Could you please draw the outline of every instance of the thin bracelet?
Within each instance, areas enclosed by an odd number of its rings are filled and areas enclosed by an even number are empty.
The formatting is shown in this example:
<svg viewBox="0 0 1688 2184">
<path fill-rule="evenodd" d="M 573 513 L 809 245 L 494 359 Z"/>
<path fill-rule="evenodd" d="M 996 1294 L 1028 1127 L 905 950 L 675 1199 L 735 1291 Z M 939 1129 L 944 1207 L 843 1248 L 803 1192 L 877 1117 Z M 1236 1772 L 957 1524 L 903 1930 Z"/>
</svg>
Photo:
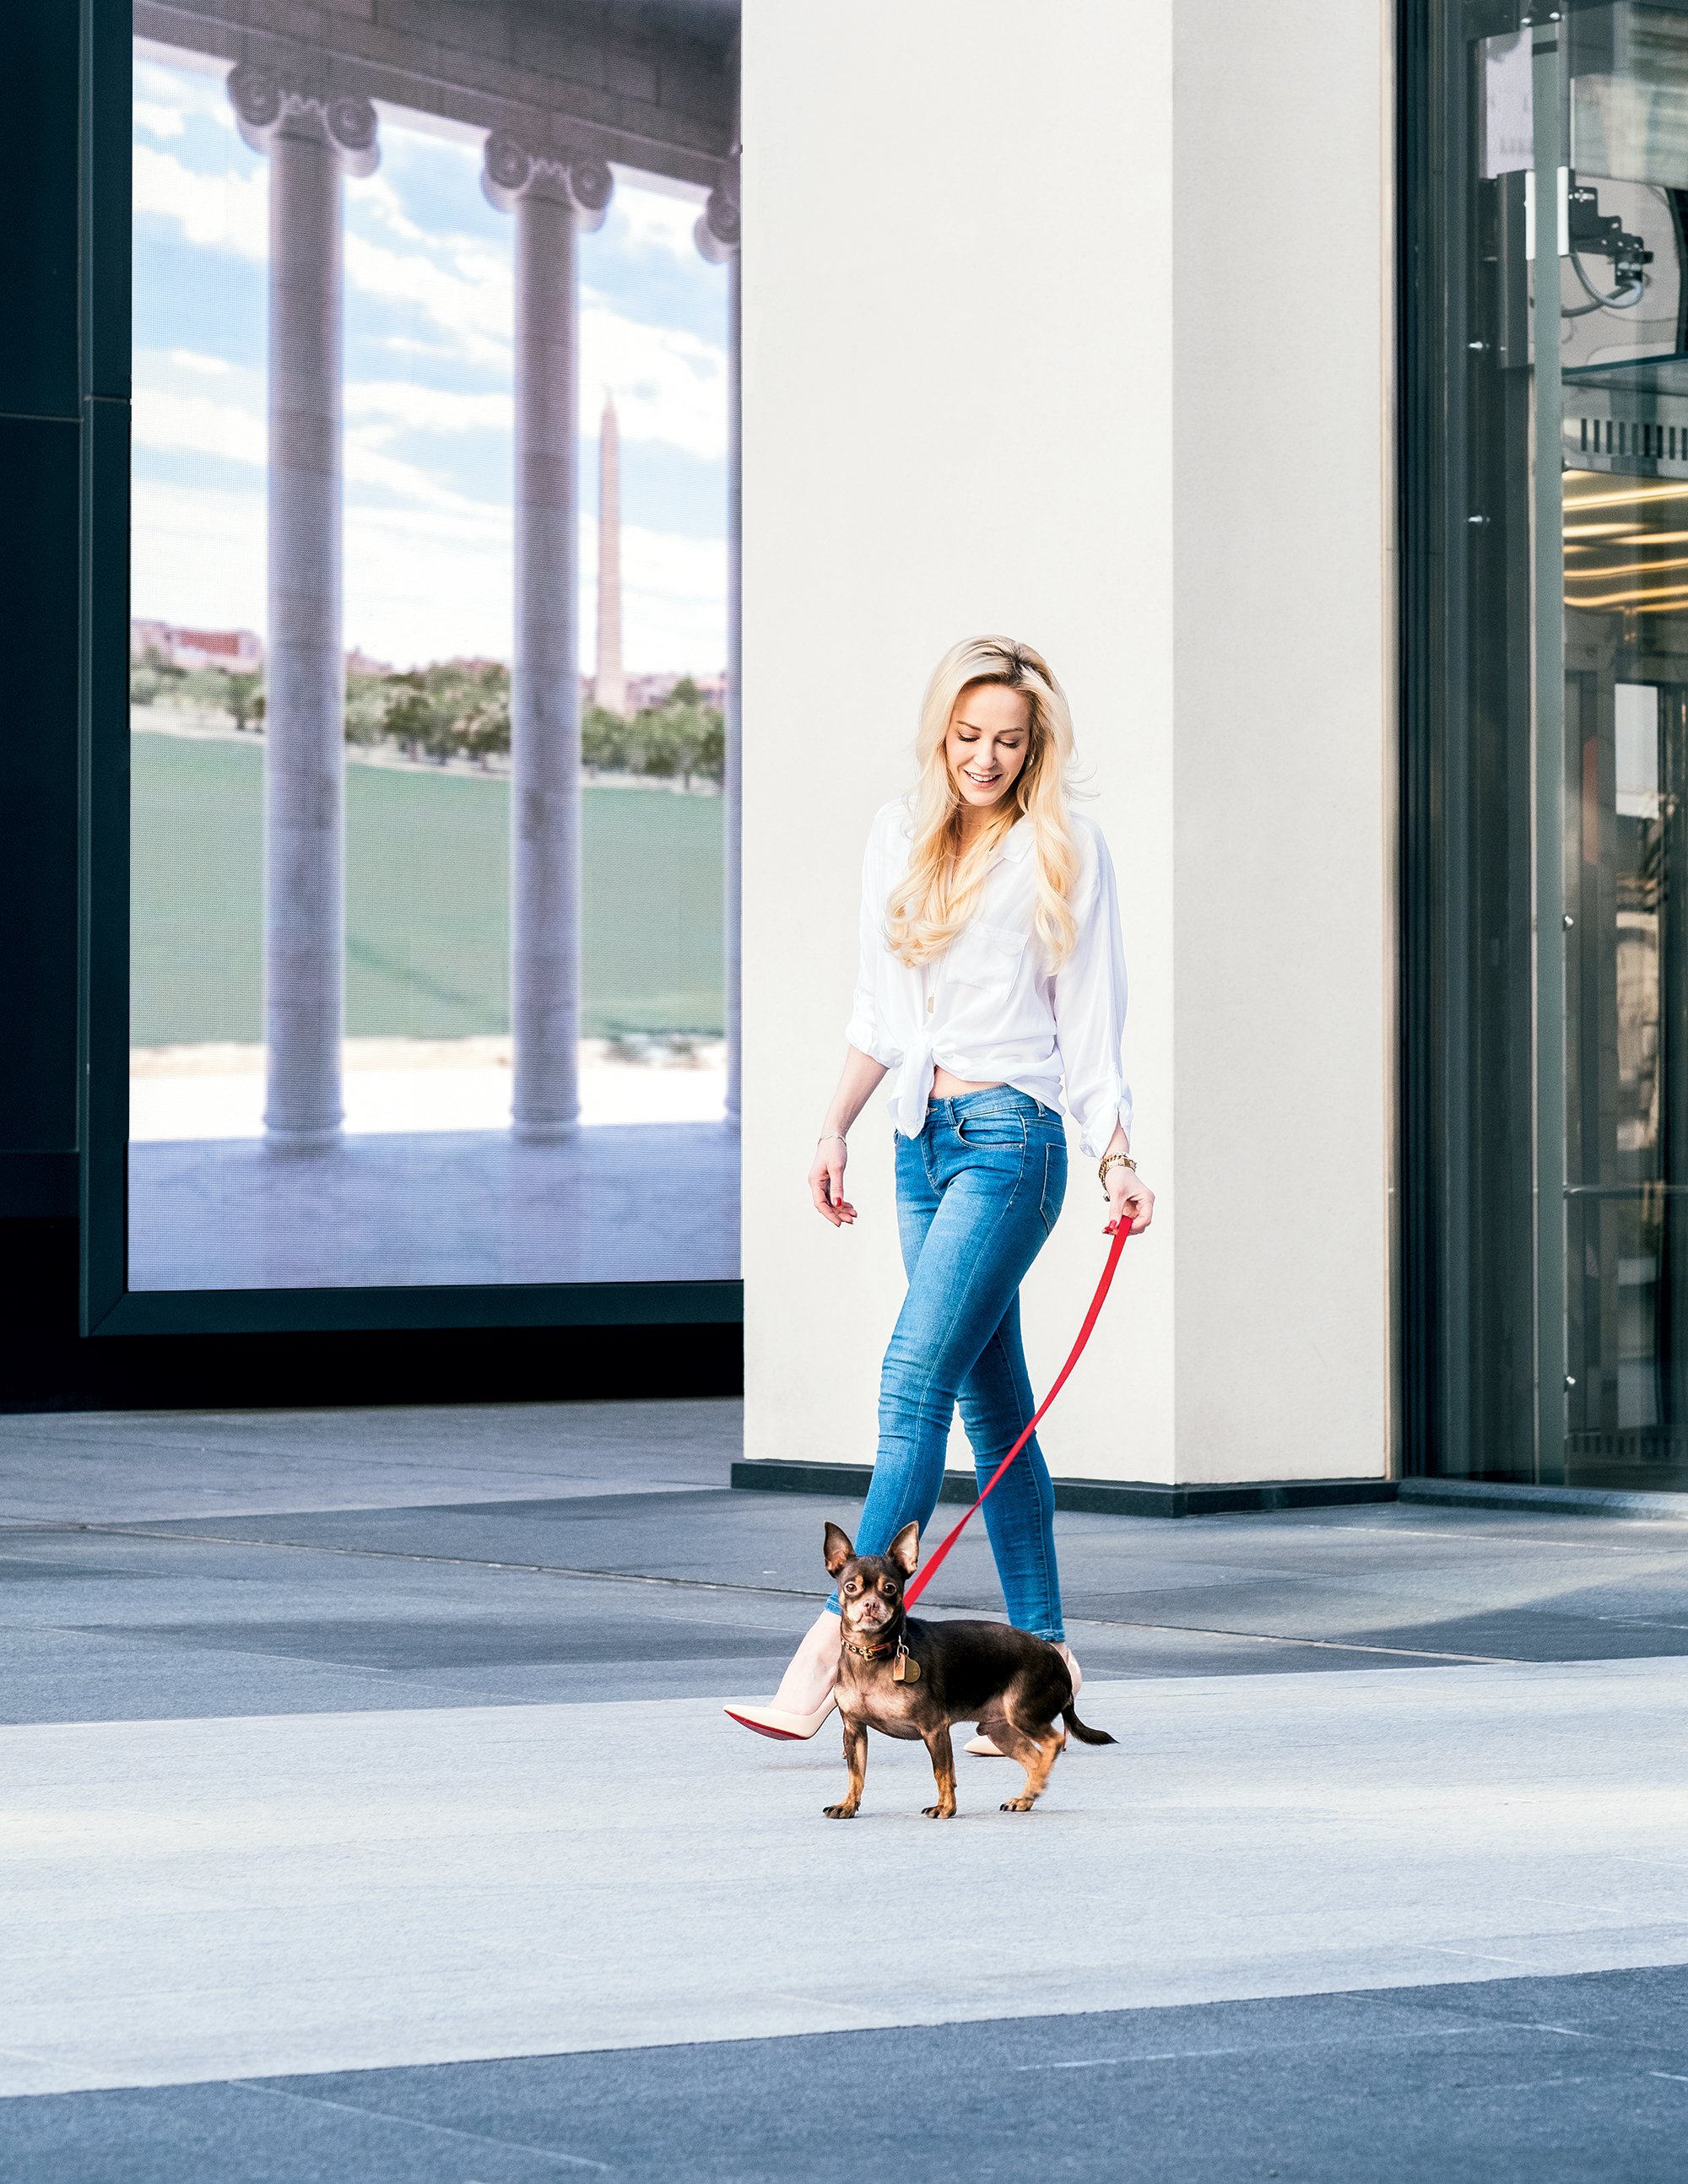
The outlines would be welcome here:
<svg viewBox="0 0 1688 2184">
<path fill-rule="evenodd" d="M 844 1133 L 823 1133 L 816 1140 L 816 1144 L 833 1139 L 847 1145 L 847 1139 Z"/>
</svg>

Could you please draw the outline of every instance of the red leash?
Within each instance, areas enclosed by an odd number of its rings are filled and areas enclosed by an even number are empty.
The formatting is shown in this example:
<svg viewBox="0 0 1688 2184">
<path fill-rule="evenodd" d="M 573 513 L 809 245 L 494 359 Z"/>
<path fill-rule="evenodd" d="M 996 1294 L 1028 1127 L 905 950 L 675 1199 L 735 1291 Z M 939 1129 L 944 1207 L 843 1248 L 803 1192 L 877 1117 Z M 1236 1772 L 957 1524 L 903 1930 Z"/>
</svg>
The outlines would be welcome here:
<svg viewBox="0 0 1688 2184">
<path fill-rule="evenodd" d="M 1056 1399 L 1086 1346 L 1107 1295 L 1125 1243 L 1132 1230 L 1129 1218 L 1123 1216 L 1091 1304 L 1069 1357 L 1044 1401 L 978 1497 L 916 1574 L 905 1591 L 904 1603 L 906 1608 L 916 1602 L 967 1524 L 1019 1454 Z"/>
</svg>

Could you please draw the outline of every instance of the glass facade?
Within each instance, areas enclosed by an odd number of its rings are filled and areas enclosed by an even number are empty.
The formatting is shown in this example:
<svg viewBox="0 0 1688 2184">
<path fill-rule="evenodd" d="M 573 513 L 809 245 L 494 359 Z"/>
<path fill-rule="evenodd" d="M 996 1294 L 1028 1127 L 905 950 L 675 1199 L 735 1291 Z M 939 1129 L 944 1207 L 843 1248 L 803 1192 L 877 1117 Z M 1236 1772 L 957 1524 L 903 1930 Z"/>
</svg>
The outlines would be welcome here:
<svg viewBox="0 0 1688 2184">
<path fill-rule="evenodd" d="M 1431 1474 L 1603 1487 L 1688 1489 L 1688 11 L 1634 3 L 1538 10 L 1435 0 L 1407 42 L 1409 111 L 1406 257 L 1406 1206 L 1409 1462 Z"/>
</svg>

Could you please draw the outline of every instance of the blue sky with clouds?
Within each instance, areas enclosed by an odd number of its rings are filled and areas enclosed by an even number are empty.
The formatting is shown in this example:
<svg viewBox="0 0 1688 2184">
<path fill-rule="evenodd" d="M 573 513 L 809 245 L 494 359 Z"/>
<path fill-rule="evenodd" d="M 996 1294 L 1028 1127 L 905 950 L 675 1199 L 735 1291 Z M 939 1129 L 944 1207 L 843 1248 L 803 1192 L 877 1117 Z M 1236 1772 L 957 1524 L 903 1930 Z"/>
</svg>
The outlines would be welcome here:
<svg viewBox="0 0 1688 2184">
<path fill-rule="evenodd" d="M 402 667 L 457 654 L 509 657 L 512 609 L 510 520 L 514 221 L 482 197 L 478 143 L 416 117 L 383 109 L 377 172 L 345 184 L 345 642 Z M 263 629 L 268 163 L 239 139 L 218 68 L 203 71 L 142 53 L 136 63 L 133 612 L 192 626 Z M 625 653 L 630 671 L 716 671 L 725 660 L 727 275 L 699 257 L 691 237 L 699 207 L 621 175 L 604 227 L 581 241 L 582 666 L 593 665 L 597 422 L 606 388 L 614 392 L 621 429 Z"/>
</svg>

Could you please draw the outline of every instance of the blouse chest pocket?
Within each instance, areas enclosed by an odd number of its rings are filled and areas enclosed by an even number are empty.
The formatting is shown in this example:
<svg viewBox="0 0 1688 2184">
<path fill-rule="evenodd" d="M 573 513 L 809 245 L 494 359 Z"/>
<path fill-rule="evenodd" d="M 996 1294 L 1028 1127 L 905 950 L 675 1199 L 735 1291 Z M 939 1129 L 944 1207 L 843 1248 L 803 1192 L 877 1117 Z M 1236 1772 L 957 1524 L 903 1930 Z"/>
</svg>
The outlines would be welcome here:
<svg viewBox="0 0 1688 2184">
<path fill-rule="evenodd" d="M 992 995 L 1006 995 L 1014 981 L 1026 944 L 1027 933 L 976 921 L 958 935 L 948 951 L 947 969 L 950 980 Z"/>
</svg>

